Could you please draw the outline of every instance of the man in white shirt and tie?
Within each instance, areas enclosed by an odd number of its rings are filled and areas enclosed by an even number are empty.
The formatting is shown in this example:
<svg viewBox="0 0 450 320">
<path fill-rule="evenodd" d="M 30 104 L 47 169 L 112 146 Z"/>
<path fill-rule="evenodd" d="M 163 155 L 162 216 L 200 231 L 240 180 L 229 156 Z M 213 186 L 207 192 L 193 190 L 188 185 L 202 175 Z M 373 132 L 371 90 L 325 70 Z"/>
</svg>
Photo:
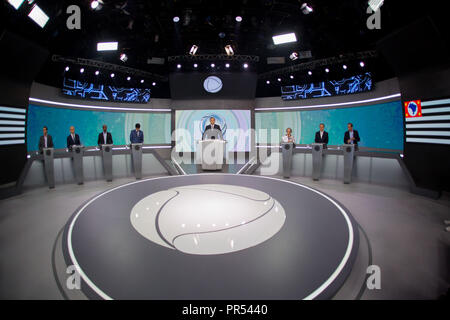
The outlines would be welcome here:
<svg viewBox="0 0 450 320">
<path fill-rule="evenodd" d="M 323 148 L 326 149 L 327 149 L 327 145 L 329 140 L 328 135 L 328 133 L 324 130 L 325 126 L 322 122 L 319 126 L 319 131 L 316 132 L 315 137 L 315 143 L 319 143 L 323 144 Z"/>
<path fill-rule="evenodd" d="M 79 135 L 75 133 L 75 129 L 74 126 L 71 126 L 70 129 L 70 133 L 68 137 L 67 138 L 67 147 L 71 152 L 73 144 L 74 145 L 81 145 L 81 143 Z"/>
<path fill-rule="evenodd" d="M 113 144 L 112 134 L 109 132 L 107 132 L 107 126 L 105 123 L 102 128 L 103 129 L 101 133 L 99 134 L 98 139 L 98 144 L 100 147 L 104 144 Z"/>
<path fill-rule="evenodd" d="M 48 129 L 45 125 L 43 128 L 43 134 L 40 138 L 38 147 L 41 152 L 44 148 L 52 148 L 54 147 L 52 139 L 52 136 L 48 134 Z"/>
</svg>

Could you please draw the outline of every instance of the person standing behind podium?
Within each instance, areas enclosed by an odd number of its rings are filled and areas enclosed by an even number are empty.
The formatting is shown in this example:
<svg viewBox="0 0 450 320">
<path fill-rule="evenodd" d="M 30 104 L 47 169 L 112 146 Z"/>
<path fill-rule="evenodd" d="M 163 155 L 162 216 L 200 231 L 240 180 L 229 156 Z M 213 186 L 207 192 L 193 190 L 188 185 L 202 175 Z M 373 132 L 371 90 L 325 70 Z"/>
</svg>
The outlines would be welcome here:
<svg viewBox="0 0 450 320">
<path fill-rule="evenodd" d="M 315 137 L 315 143 L 319 143 L 323 144 L 323 148 L 326 149 L 327 149 L 327 145 L 329 140 L 328 135 L 328 133 L 324 130 L 325 126 L 322 122 L 319 126 L 319 131 L 316 132 Z"/>
<path fill-rule="evenodd" d="M 344 139 L 344 144 L 354 144 L 355 146 L 355 150 L 358 150 L 358 143 L 360 140 L 360 139 L 358 131 L 354 130 L 353 129 L 353 125 L 352 123 L 348 123 L 348 131 L 345 132 Z"/>
<path fill-rule="evenodd" d="M 219 125 L 215 124 L 215 119 L 216 118 L 212 117 L 210 119 L 210 124 L 205 127 L 205 131 L 208 130 L 216 129 L 220 131 L 221 131 L 221 129 Z"/>
<path fill-rule="evenodd" d="M 292 135 L 292 130 L 291 128 L 287 128 L 286 131 L 286 135 L 282 136 L 282 142 L 285 143 L 293 143 L 295 148 L 295 139 Z"/>
<path fill-rule="evenodd" d="M 113 144 L 113 141 L 112 136 L 110 132 L 107 132 L 107 125 L 104 124 L 102 128 L 104 130 L 99 134 L 98 139 L 98 144 L 100 147 L 104 144 Z"/>
<path fill-rule="evenodd" d="M 71 152 L 73 144 L 74 145 L 81 145 L 81 143 L 79 135 L 75 133 L 75 130 L 74 126 L 71 126 L 70 129 L 70 133 L 68 137 L 67 138 L 67 147 Z"/>
<path fill-rule="evenodd" d="M 43 148 L 52 148 L 54 147 L 52 139 L 52 136 L 48 134 L 48 129 L 45 125 L 43 128 L 43 136 L 41 136 L 39 142 L 38 147 L 39 151 L 41 151 L 42 153 Z"/>
<path fill-rule="evenodd" d="M 130 141 L 132 144 L 137 143 L 143 143 L 144 141 L 144 135 L 142 131 L 140 129 L 140 125 L 138 122 L 135 126 L 135 130 L 132 130 L 130 134 Z"/>
</svg>

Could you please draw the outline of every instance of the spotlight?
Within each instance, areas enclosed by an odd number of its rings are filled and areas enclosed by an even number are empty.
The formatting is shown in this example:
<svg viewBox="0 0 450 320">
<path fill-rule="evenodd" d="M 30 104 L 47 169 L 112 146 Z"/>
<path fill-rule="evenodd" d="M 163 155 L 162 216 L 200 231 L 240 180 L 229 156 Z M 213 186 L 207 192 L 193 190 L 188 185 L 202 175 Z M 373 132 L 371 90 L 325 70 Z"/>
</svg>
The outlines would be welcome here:
<svg viewBox="0 0 450 320">
<path fill-rule="evenodd" d="M 228 64 L 227 62 L 225 65 L 226 68 L 229 68 L 230 66 L 229 62 Z"/>
<path fill-rule="evenodd" d="M 213 64 L 212 62 L 211 67 L 214 68 L 215 66 L 214 62 Z"/>
<path fill-rule="evenodd" d="M 19 9 L 22 4 L 23 4 L 24 0 L 8 0 L 9 3 L 17 10 Z"/>
<path fill-rule="evenodd" d="M 153 81 L 152 86 L 156 86 L 156 82 L 154 82 Z"/>
<path fill-rule="evenodd" d="M 91 1 L 91 9 L 96 10 L 100 10 L 102 6 L 101 5 L 101 1 L 99 1 L 93 0 L 95 1 Z"/>
<path fill-rule="evenodd" d="M 180 69 L 181 68 L 181 64 L 177 64 L 177 68 Z"/>
<path fill-rule="evenodd" d="M 311 76 L 312 75 L 312 71 L 308 71 L 308 75 Z"/>
<path fill-rule="evenodd" d="M 180 20 L 181 19 L 177 16 L 176 16 L 174 17 L 173 18 L 173 22 L 178 23 Z"/>
<path fill-rule="evenodd" d="M 344 64 L 343 67 L 344 70 L 347 70 L 347 65 Z"/>
<path fill-rule="evenodd" d="M 267 79 L 266 84 L 270 84 L 270 81 L 268 80 Z"/>
<path fill-rule="evenodd" d="M 192 45 L 192 46 L 189 52 L 190 55 L 195 55 L 198 49 L 198 46 L 196 45 Z"/>
<path fill-rule="evenodd" d="M 277 81 L 280 82 L 281 82 L 281 78 L 277 78 Z"/>
<path fill-rule="evenodd" d="M 301 7 L 301 9 L 303 13 L 303 14 L 307 15 L 313 12 L 313 8 L 309 5 L 307 3 L 303 3 Z"/>
<path fill-rule="evenodd" d="M 242 22 L 242 17 L 240 16 L 236 16 L 235 20 L 237 21 L 235 22 Z"/>
<path fill-rule="evenodd" d="M 120 60 L 125 63 L 128 59 L 128 56 L 124 53 L 123 52 L 120 56 Z"/>
<path fill-rule="evenodd" d="M 360 63 L 361 68 L 362 67 L 366 66 L 365 65 L 365 64 L 362 60 Z"/>
<path fill-rule="evenodd" d="M 85 69 L 83 68 L 81 68 L 80 71 L 80 73 L 84 73 Z"/>
<path fill-rule="evenodd" d="M 28 16 L 36 23 L 42 28 L 44 28 L 47 23 L 49 19 L 49 18 L 43 10 L 36 4 L 35 4 L 31 10 Z"/>
<path fill-rule="evenodd" d="M 130 81 L 131 79 L 131 77 L 129 75 L 127 78 L 127 81 Z"/>
<path fill-rule="evenodd" d="M 289 56 L 292 61 L 293 59 L 293 61 L 298 59 L 299 58 L 299 54 L 296 52 L 292 52 L 290 56 Z"/>
<path fill-rule="evenodd" d="M 292 75 L 290 75 L 290 79 L 294 79 L 294 76 Z"/>
<path fill-rule="evenodd" d="M 115 74 L 113 73 L 111 73 L 110 77 L 113 78 L 115 77 Z"/>
<path fill-rule="evenodd" d="M 199 67 L 198 66 L 198 64 L 196 63 L 192 66 L 195 68 Z"/>
<path fill-rule="evenodd" d="M 230 56 L 234 55 L 234 51 L 231 45 L 226 45 L 225 48 L 226 53 L 229 57 Z"/>
<path fill-rule="evenodd" d="M 326 68 L 325 71 L 327 73 L 329 73 L 330 69 L 329 71 L 329 68 Z"/>
<path fill-rule="evenodd" d="M 296 42 L 297 40 L 295 33 L 289 33 L 287 34 L 277 35 L 272 37 L 274 44 L 276 45 L 293 42 Z"/>
<path fill-rule="evenodd" d="M 118 42 L 101 42 L 97 43 L 97 51 L 116 51 L 118 48 Z"/>
<path fill-rule="evenodd" d="M 246 63 L 244 63 L 243 66 L 246 70 L 247 69 L 249 65 Z"/>
<path fill-rule="evenodd" d="M 69 66 L 68 65 L 65 69 L 66 72 L 70 70 Z"/>
<path fill-rule="evenodd" d="M 97 70 L 96 72 L 95 70 L 95 75 L 98 76 L 100 72 Z"/>
<path fill-rule="evenodd" d="M 142 85 L 144 82 L 143 78 L 140 82 Z"/>
</svg>

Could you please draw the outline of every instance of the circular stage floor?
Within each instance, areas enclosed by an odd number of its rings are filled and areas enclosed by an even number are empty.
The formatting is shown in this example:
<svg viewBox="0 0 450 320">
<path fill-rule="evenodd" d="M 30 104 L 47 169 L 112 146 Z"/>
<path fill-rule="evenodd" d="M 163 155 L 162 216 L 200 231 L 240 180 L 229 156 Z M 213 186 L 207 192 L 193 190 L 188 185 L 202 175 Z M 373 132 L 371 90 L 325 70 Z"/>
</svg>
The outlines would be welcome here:
<svg viewBox="0 0 450 320">
<path fill-rule="evenodd" d="M 65 227 L 63 239 L 64 257 L 68 265 L 75 265 L 82 278 L 82 290 L 91 299 L 116 299 L 241 300 L 273 300 L 324 299 L 331 298 L 341 286 L 350 272 L 357 253 L 359 240 L 357 226 L 349 212 L 335 200 L 323 193 L 309 187 L 289 181 L 266 177 L 229 174 L 198 174 L 147 179 L 126 184 L 104 192 L 87 201 L 73 215 Z"/>
</svg>

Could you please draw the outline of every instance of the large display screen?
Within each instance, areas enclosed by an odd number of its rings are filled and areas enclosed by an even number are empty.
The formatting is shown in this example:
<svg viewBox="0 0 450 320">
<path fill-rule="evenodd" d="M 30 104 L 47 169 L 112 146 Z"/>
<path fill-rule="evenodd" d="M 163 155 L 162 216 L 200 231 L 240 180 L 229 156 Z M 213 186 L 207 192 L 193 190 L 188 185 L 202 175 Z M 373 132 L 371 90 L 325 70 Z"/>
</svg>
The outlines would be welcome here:
<svg viewBox="0 0 450 320">
<path fill-rule="evenodd" d="M 300 111 L 268 112 L 259 112 L 255 114 L 256 139 L 258 143 L 278 143 L 288 127 L 292 128 L 295 141 L 300 144 L 309 144 L 314 143 L 315 134 L 319 129 L 319 123 L 325 123 L 325 129 L 329 134 L 329 145 L 342 145 L 345 131 L 349 122 L 353 123 L 354 129 L 358 131 L 361 139 L 359 146 L 364 147 L 399 150 L 403 150 L 404 138 L 403 128 L 404 128 L 402 105 L 401 100 L 392 102 L 367 106 L 331 109 Z M 275 129 L 274 133 L 270 129 Z"/>
<path fill-rule="evenodd" d="M 80 139 L 83 145 L 88 146 L 96 146 L 98 137 L 104 123 L 108 126 L 108 131 L 112 133 L 113 141 L 115 145 L 124 145 L 130 143 L 129 139 L 130 131 L 134 129 L 136 123 L 140 123 L 144 136 L 144 144 L 171 144 L 171 116 L 170 112 L 162 113 L 106 112 L 102 111 L 81 110 L 41 106 L 30 104 L 28 110 L 27 133 L 27 146 L 29 151 L 37 150 L 39 139 L 42 134 L 42 127 L 47 125 L 49 134 L 52 136 L 55 148 L 66 148 L 66 139 L 69 134 L 69 127 L 74 125 L 76 133 L 80 134 Z"/>
<path fill-rule="evenodd" d="M 281 95 L 283 100 L 295 100 L 313 98 L 359 93 L 372 90 L 372 77 L 370 71 L 364 74 L 338 80 L 331 80 L 315 83 L 297 85 L 281 86 Z"/>
<path fill-rule="evenodd" d="M 144 88 L 125 88 L 113 86 L 83 82 L 75 80 L 64 78 L 62 92 L 65 95 L 86 99 L 115 102 L 140 103 L 147 103 L 150 99 L 150 89 Z"/>
<path fill-rule="evenodd" d="M 180 72 L 170 74 L 169 79 L 172 99 L 254 99 L 257 81 L 257 76 L 255 72 L 225 73 L 210 73 L 192 72 L 186 73 Z"/>
<path fill-rule="evenodd" d="M 196 151 L 196 145 L 197 141 L 201 140 L 205 126 L 209 124 L 211 116 L 215 118 L 215 123 L 221 127 L 223 138 L 228 141 L 227 146 L 227 151 L 246 152 L 250 151 L 251 136 L 250 127 L 251 129 L 250 110 L 177 110 L 175 114 L 175 122 L 176 130 L 175 135 L 177 152 L 192 152 Z"/>
</svg>

